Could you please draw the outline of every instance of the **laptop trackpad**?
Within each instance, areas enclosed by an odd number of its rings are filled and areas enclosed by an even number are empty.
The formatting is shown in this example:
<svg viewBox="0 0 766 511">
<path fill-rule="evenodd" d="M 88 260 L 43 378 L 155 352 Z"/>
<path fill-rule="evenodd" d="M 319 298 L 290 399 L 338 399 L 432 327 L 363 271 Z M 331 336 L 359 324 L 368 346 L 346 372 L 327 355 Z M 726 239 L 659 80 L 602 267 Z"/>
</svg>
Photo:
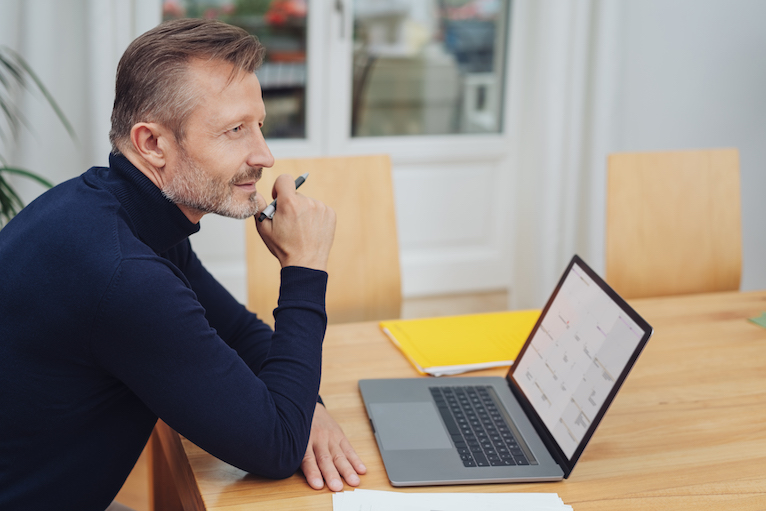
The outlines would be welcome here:
<svg viewBox="0 0 766 511">
<path fill-rule="evenodd" d="M 374 426 L 380 438 L 384 449 L 389 450 L 438 449 L 452 448 L 452 444 L 434 403 L 428 402 L 405 402 L 403 403 L 371 403 L 370 407 L 373 418 Z"/>
</svg>

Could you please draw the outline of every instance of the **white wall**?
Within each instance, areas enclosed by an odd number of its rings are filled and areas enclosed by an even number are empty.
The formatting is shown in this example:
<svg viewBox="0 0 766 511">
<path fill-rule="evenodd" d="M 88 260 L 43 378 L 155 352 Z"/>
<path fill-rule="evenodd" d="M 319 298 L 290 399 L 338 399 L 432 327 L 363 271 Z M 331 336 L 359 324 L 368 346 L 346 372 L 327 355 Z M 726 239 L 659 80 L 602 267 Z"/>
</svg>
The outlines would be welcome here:
<svg viewBox="0 0 766 511">
<path fill-rule="evenodd" d="M 16 143 L 0 139 L 0 146 L 12 164 L 37 172 L 56 183 L 75 177 L 92 166 L 107 165 L 110 146 L 108 138 L 116 68 L 120 57 L 132 39 L 158 23 L 161 17 L 159 0 L 70 0 L 63 2 L 52 0 L 0 0 L 0 44 L 9 47 L 22 55 L 50 92 L 74 128 L 76 140 L 71 139 L 40 93 L 15 94 L 14 98 L 29 121 L 30 129 L 22 131 Z M 27 203 L 43 191 L 42 187 L 26 179 L 12 179 Z"/>
<path fill-rule="evenodd" d="M 642 0 L 625 2 L 621 87 L 616 115 L 615 151 L 643 151 L 727 147 L 737 147 L 740 152 L 743 221 L 743 269 L 742 290 L 766 289 L 766 154 L 766 2 L 759 0 Z"/>
</svg>

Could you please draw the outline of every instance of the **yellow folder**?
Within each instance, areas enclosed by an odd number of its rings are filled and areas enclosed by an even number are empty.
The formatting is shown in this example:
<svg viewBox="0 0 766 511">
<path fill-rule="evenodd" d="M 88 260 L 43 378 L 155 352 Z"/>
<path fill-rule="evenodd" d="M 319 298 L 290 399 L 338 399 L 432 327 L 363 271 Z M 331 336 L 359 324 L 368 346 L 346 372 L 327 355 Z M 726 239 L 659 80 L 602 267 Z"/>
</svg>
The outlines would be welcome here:
<svg viewBox="0 0 766 511">
<path fill-rule="evenodd" d="M 454 374 L 493 367 L 511 365 L 525 342 L 540 315 L 540 310 L 525 310 L 419 319 L 381 321 L 380 326 L 383 331 L 411 362 L 420 373 L 437 376 Z"/>
</svg>

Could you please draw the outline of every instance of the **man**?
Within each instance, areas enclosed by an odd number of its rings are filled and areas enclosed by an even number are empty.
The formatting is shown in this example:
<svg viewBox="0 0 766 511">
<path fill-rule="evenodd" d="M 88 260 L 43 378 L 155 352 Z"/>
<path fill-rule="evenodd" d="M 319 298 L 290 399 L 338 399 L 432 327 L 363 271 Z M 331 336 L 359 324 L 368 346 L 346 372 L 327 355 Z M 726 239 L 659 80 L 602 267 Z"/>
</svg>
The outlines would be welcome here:
<svg viewBox="0 0 766 511">
<path fill-rule="evenodd" d="M 280 202 L 275 218 L 256 224 L 263 241 L 282 264 L 282 283 L 274 331 L 235 301 L 198 261 L 187 237 L 198 230 L 201 217 L 210 212 L 237 218 L 253 217 L 267 202 L 255 189 L 262 170 L 274 161 L 260 131 L 266 116 L 255 71 L 263 51 L 256 39 L 241 30 L 219 22 L 187 19 L 165 23 L 136 39 L 125 52 L 118 67 L 111 136 L 113 147 L 109 168 L 96 168 L 41 195 L 0 232 L 0 509 L 105 510 L 117 493 L 143 448 L 158 417 L 211 454 L 252 473 L 275 478 L 289 477 L 300 467 L 312 488 L 343 489 L 341 477 L 352 486 L 366 470 L 340 429 L 318 402 L 322 342 L 325 329 L 326 265 L 334 233 L 335 213 L 322 203 L 297 194 L 290 176 L 279 176 L 272 193 Z"/>
</svg>

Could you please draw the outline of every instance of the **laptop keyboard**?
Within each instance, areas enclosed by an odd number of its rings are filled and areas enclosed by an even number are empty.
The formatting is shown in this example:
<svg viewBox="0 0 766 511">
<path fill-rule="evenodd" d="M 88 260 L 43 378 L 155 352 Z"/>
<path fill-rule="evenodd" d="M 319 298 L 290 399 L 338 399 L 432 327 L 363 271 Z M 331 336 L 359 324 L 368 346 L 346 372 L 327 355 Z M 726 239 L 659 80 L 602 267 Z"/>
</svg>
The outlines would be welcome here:
<svg viewBox="0 0 766 511">
<path fill-rule="evenodd" d="M 464 466 L 473 467 L 529 465 L 527 458 L 524 454 L 505 419 L 492 398 L 488 386 L 463 386 L 445 387 L 439 386 L 429 388 Z"/>
</svg>

